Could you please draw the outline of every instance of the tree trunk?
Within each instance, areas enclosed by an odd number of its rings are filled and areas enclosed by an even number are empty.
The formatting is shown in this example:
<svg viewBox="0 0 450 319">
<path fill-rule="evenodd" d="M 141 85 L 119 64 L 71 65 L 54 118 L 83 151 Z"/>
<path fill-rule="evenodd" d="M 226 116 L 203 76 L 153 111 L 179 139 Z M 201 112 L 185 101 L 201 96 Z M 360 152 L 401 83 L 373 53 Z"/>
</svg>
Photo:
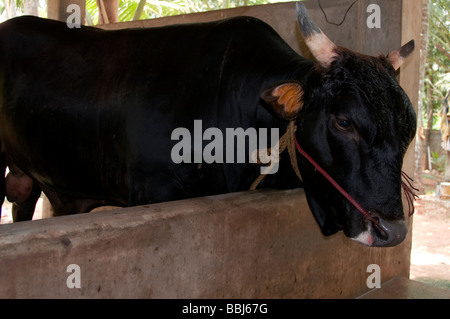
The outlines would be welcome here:
<svg viewBox="0 0 450 319">
<path fill-rule="evenodd" d="M 28 15 L 39 16 L 38 11 L 39 0 L 25 0 L 24 3 L 24 14 Z"/>
<path fill-rule="evenodd" d="M 446 151 L 446 163 L 445 174 L 444 178 L 446 182 L 450 182 L 450 109 L 449 104 L 450 94 L 450 90 L 449 90 L 443 102 L 443 108 L 441 124 L 442 140 L 442 146 Z"/>
<path fill-rule="evenodd" d="M 447 151 L 446 154 L 446 166 L 444 179 L 446 182 L 450 182 L 450 151 Z"/>
<path fill-rule="evenodd" d="M 6 18 L 9 19 L 10 19 L 16 16 L 16 9 L 15 0 L 5 0 L 5 4 Z"/>
<path fill-rule="evenodd" d="M 431 171 L 431 168 L 429 164 L 431 159 L 429 158 L 428 153 L 428 149 L 430 138 L 430 133 L 432 129 L 433 123 L 433 110 L 432 95 L 432 91 L 430 88 L 426 91 L 427 97 L 427 122 L 425 128 L 424 126 L 423 135 L 424 135 L 422 141 L 422 169 L 430 169 Z M 429 76 L 429 80 L 432 84 L 433 78 L 432 80 L 432 76 Z"/>
<path fill-rule="evenodd" d="M 142 15 L 143 10 L 146 2 L 145 0 L 140 0 L 134 16 L 133 17 L 133 21 L 139 20 L 141 15 Z"/>
</svg>

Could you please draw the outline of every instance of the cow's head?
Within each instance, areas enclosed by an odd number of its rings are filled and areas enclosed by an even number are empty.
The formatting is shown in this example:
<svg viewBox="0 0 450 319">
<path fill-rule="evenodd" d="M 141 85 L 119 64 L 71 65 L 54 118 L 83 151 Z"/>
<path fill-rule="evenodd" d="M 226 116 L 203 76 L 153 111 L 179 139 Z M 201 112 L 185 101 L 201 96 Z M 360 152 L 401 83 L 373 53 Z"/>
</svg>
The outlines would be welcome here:
<svg viewBox="0 0 450 319">
<path fill-rule="evenodd" d="M 348 237 L 370 246 L 391 246 L 401 243 L 407 232 L 404 219 L 401 190 L 401 169 L 404 155 L 415 134 L 416 116 L 410 101 L 395 79 L 395 72 L 414 48 L 413 41 L 386 56 L 372 57 L 356 53 L 337 46 L 325 36 L 322 32 L 310 19 L 303 5 L 297 3 L 297 15 L 301 32 L 306 43 L 317 61 L 316 68 L 307 80 L 288 82 L 272 87 L 263 93 L 263 98 L 280 117 L 297 122 L 297 139 L 304 150 L 311 156 L 363 207 L 378 221 L 383 231 L 373 225 L 320 174 L 301 156 L 297 156 L 309 205 L 324 235 L 330 235 L 342 229 Z"/>
</svg>

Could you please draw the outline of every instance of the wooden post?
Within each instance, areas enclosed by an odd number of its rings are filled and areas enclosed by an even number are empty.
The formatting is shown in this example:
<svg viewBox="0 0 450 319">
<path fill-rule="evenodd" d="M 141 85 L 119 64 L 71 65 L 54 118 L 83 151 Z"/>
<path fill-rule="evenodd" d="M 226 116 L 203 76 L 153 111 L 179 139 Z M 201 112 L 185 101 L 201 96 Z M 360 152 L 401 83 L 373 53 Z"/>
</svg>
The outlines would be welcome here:
<svg viewBox="0 0 450 319">
<path fill-rule="evenodd" d="M 97 0 L 97 6 L 98 4 L 100 14 L 99 15 L 99 19 L 98 24 L 101 25 L 99 24 L 117 23 L 118 21 L 118 13 L 119 1 L 117 0 Z"/>
<path fill-rule="evenodd" d="M 417 114 L 419 96 L 418 89 L 419 85 L 420 53 L 422 14 L 422 10 L 421 1 L 416 0 L 414 6 L 410 0 L 402 0 L 401 42 L 403 45 L 413 38 L 415 41 L 416 47 L 415 51 L 401 67 L 400 70 L 400 84 L 409 97 L 413 105 L 414 109 Z M 410 176 L 414 176 L 415 154 L 415 139 L 411 144 L 405 156 L 403 164 L 403 170 Z M 405 218 L 410 230 L 405 241 L 405 246 L 409 246 L 410 251 L 412 244 L 412 230 L 413 218 L 407 218 L 407 212 L 405 212 Z M 410 259 L 410 255 L 406 255 L 408 259 Z"/>
</svg>

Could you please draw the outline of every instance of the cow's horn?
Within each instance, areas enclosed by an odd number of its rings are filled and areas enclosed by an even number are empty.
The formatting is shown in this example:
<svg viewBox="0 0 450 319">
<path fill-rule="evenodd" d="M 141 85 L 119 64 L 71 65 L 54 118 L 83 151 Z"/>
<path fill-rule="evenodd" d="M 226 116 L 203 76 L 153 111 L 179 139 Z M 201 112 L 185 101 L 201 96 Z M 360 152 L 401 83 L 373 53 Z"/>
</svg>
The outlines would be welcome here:
<svg viewBox="0 0 450 319">
<path fill-rule="evenodd" d="M 415 47 L 415 42 L 414 40 L 410 40 L 410 41 L 398 49 L 388 54 L 387 58 L 390 63 L 391 63 L 395 70 L 398 70 L 399 68 L 412 52 L 414 51 Z"/>
<path fill-rule="evenodd" d="M 297 2 L 296 7 L 296 13 L 299 26 L 302 36 L 306 44 L 313 55 L 321 65 L 325 67 L 329 66 L 331 62 L 335 59 L 336 55 L 335 50 L 336 46 L 321 30 L 311 19 L 305 7 L 302 2 Z"/>
</svg>

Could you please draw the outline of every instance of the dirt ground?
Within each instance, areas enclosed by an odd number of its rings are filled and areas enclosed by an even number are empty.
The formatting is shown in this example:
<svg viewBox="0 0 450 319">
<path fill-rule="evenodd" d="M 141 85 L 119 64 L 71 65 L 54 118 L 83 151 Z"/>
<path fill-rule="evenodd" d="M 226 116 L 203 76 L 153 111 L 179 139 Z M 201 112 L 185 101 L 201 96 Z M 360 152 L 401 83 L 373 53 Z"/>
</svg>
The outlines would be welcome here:
<svg viewBox="0 0 450 319">
<path fill-rule="evenodd" d="M 415 203 L 416 210 L 413 221 L 413 243 L 411 255 L 411 259 L 410 278 L 443 288 L 450 289 L 450 199 L 442 199 L 434 195 L 423 195 Z"/>
</svg>

